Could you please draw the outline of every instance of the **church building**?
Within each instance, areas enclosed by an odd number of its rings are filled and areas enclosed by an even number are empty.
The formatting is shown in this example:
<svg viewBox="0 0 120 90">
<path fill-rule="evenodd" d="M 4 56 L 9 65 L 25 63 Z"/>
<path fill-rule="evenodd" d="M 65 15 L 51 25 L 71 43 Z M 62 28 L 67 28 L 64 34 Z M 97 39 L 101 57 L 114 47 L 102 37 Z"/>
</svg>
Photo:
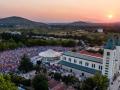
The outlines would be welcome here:
<svg viewBox="0 0 120 90">
<path fill-rule="evenodd" d="M 86 51 L 74 52 L 68 51 L 63 53 L 60 59 L 62 60 L 58 63 L 61 64 L 62 68 L 69 70 L 80 75 L 80 76 L 83 75 L 87 77 L 93 76 L 94 74 L 98 72 L 102 74 L 107 76 L 111 82 L 114 78 L 114 76 L 118 74 L 119 73 L 120 65 L 120 38 L 119 38 L 116 36 L 109 38 L 108 40 L 104 47 L 104 51 L 103 55 L 95 54 L 90 54 Z"/>
</svg>

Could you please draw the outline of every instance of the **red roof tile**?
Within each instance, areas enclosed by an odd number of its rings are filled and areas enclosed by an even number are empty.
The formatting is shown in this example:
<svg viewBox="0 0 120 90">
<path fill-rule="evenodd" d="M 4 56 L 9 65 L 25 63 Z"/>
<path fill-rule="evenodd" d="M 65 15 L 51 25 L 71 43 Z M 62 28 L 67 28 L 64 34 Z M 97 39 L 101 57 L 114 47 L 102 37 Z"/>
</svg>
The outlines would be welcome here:
<svg viewBox="0 0 120 90">
<path fill-rule="evenodd" d="M 89 55 L 90 55 L 90 56 L 102 58 L 103 56 L 101 54 L 97 53 L 92 53 L 85 50 L 83 50 L 79 52 L 82 54 Z"/>
<path fill-rule="evenodd" d="M 49 82 L 48 80 L 49 88 L 51 89 L 58 85 L 59 83 L 59 82 L 53 79 L 52 78 Z"/>
<path fill-rule="evenodd" d="M 52 89 L 53 90 L 66 90 L 66 86 L 63 84 L 61 83 L 60 82 L 57 86 Z"/>
</svg>

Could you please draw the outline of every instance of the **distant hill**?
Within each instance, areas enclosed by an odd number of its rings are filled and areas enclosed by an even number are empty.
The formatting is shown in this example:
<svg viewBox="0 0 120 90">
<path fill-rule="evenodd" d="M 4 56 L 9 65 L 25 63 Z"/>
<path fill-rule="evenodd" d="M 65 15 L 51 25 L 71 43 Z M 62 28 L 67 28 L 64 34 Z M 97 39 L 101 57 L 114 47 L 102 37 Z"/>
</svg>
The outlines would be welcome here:
<svg viewBox="0 0 120 90">
<path fill-rule="evenodd" d="M 13 28 L 36 28 L 43 27 L 47 27 L 47 24 L 33 21 L 20 17 L 14 16 L 10 17 L 0 19 L 0 27 L 4 27 Z"/>
<path fill-rule="evenodd" d="M 11 16 L 13 17 L 8 17 L 0 19 L 0 28 L 5 28 L 20 29 L 35 29 L 46 28 L 43 30 L 77 30 L 79 29 L 92 31 L 93 29 L 93 31 L 99 28 L 103 28 L 105 31 L 110 32 L 108 31 L 113 31 L 113 32 L 115 31 L 120 32 L 120 22 L 112 23 L 97 23 L 89 22 L 79 21 L 68 23 L 44 23 L 40 22 L 32 21 L 28 19 L 16 16 Z"/>
<path fill-rule="evenodd" d="M 99 28 L 101 25 L 97 23 L 88 22 L 80 21 L 76 21 L 78 22 L 65 23 L 52 23 L 48 25 L 52 26 L 54 29 L 54 27 L 57 28 L 61 27 L 62 28 L 67 28 L 76 29 L 80 29 L 93 28 Z"/>
<path fill-rule="evenodd" d="M 87 27 L 85 28 L 90 27 L 98 27 L 102 26 L 102 23 L 95 23 L 89 22 L 79 21 L 75 21 L 77 22 L 65 23 L 51 23 L 47 25 L 56 26 L 64 26 L 68 27 L 66 26 L 71 27 L 82 27 L 80 28 L 85 27 Z"/>
<path fill-rule="evenodd" d="M 69 25 L 76 26 L 94 26 L 99 27 L 112 26 L 120 26 L 120 22 L 110 23 L 98 23 L 88 22 L 79 21 L 75 22 L 69 23 Z"/>
<path fill-rule="evenodd" d="M 98 26 L 100 24 L 89 22 L 78 21 L 76 22 L 69 23 L 69 25 L 76 26 Z"/>
<path fill-rule="evenodd" d="M 52 25 L 52 23 L 48 25 L 52 26 L 52 28 L 56 28 L 60 30 L 61 28 L 61 30 L 63 29 L 67 29 L 70 30 L 68 29 L 77 30 L 81 29 L 84 30 L 91 31 L 95 31 L 99 28 L 101 28 L 106 32 L 120 32 L 120 22 L 110 23 L 97 23 L 89 22 L 79 21 L 75 21 L 77 22 L 65 23 L 53 23 Z"/>
</svg>

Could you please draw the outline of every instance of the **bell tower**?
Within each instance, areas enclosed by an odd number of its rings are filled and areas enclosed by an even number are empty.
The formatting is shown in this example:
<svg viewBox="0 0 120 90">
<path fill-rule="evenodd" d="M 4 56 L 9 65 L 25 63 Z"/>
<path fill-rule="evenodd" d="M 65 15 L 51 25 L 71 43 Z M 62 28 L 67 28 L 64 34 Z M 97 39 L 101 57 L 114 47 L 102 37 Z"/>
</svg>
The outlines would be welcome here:
<svg viewBox="0 0 120 90">
<path fill-rule="evenodd" d="M 110 80 L 112 80 L 115 73 L 116 73 L 115 69 L 116 70 L 115 68 L 117 68 L 116 65 L 116 47 L 114 38 L 113 37 L 109 39 L 106 44 L 104 48 L 103 62 L 103 67 L 102 74 L 107 76 Z"/>
</svg>

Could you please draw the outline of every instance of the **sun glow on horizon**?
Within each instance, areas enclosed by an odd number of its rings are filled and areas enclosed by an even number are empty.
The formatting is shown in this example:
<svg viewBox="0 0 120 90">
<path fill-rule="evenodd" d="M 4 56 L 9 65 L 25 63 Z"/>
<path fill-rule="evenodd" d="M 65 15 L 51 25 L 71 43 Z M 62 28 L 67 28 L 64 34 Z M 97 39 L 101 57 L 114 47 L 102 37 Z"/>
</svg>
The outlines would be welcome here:
<svg viewBox="0 0 120 90">
<path fill-rule="evenodd" d="M 113 20 L 113 14 L 108 14 L 107 18 L 111 20 L 112 18 Z"/>
<path fill-rule="evenodd" d="M 120 13 L 119 11 L 120 7 L 119 2 L 120 4 L 120 0 L 84 0 L 19 0 L 19 2 L 18 4 L 18 0 L 1 0 L 0 3 L 0 18 L 2 18 L 12 16 L 16 16 L 25 17 L 34 21 L 43 22 L 67 22 L 82 21 L 99 22 L 116 22 L 120 21 Z"/>
</svg>

